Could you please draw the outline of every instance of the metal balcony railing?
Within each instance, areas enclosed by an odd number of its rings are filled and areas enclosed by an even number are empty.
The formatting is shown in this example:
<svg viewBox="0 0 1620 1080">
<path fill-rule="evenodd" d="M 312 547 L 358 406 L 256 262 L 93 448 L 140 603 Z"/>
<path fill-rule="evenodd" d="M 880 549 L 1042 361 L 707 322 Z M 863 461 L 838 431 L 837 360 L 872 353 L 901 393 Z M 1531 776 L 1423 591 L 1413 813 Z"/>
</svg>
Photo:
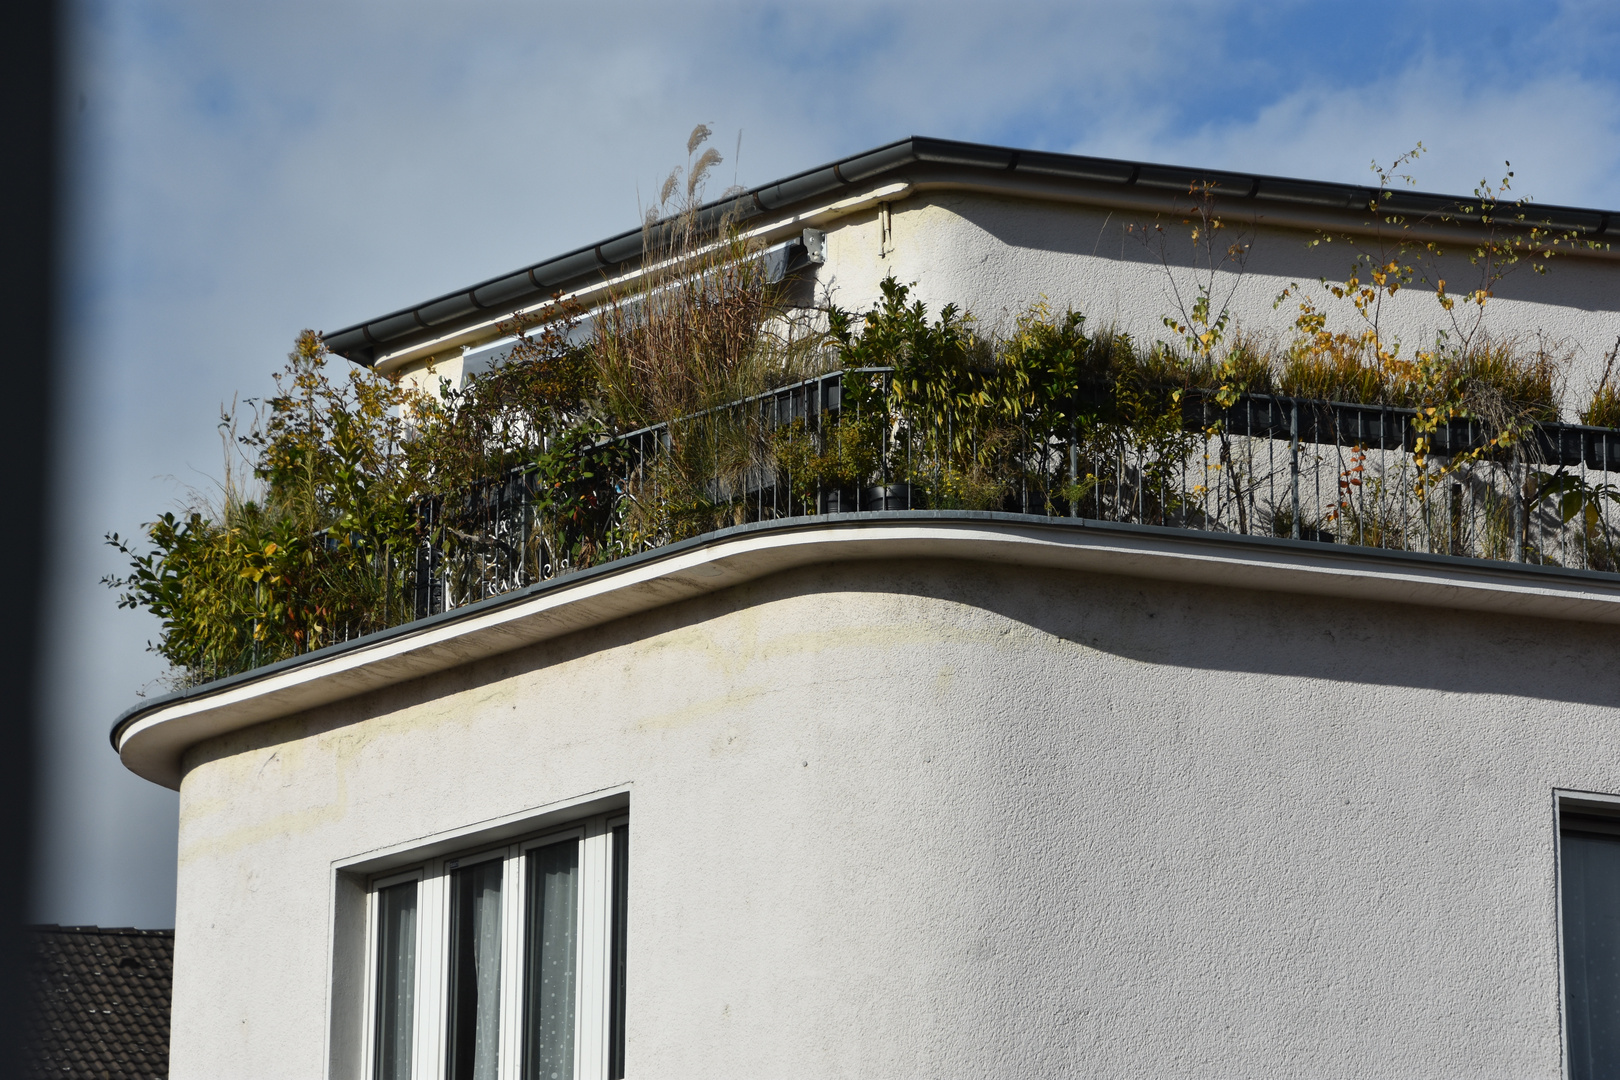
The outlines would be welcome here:
<svg viewBox="0 0 1620 1080">
<path fill-rule="evenodd" d="M 564 516 L 536 467 L 517 469 L 456 499 L 424 503 L 408 608 L 418 618 L 727 525 L 831 513 L 955 508 L 1113 521 L 1558 565 L 1610 572 L 1620 569 L 1620 492 L 1610 475 L 1620 471 L 1620 430 L 1542 423 L 1498 447 L 1488 445 L 1495 433 L 1479 419 L 1458 419 L 1429 433 L 1426 454 L 1419 455 L 1415 409 L 1250 394 L 1223 406 L 1210 391 L 1188 390 L 1173 405 L 1167 392 L 1151 417 L 1131 422 L 1109 412 L 1114 397 L 1106 386 L 1075 386 L 1068 412 L 1093 410 L 1085 423 L 1053 425 L 1036 411 L 991 422 L 971 403 L 935 412 L 928 422 L 894 400 L 888 369 L 860 369 L 824 375 L 680 420 L 606 439 L 588 452 L 602 464 Z"/>
</svg>

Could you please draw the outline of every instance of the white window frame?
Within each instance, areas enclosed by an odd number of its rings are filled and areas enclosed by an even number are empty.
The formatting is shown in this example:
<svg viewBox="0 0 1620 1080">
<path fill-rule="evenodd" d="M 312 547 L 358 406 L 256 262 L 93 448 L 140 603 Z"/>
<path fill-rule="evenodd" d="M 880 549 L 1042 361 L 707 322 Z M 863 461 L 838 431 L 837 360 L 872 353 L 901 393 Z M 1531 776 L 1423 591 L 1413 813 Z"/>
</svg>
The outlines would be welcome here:
<svg viewBox="0 0 1620 1080">
<path fill-rule="evenodd" d="M 361 1076 L 370 1080 L 376 1075 L 378 897 L 381 889 L 414 879 L 418 884 L 412 1080 L 445 1080 L 449 994 L 450 881 L 455 869 L 494 859 L 502 860 L 502 910 L 499 1080 L 519 1080 L 521 1073 L 527 855 L 538 848 L 572 839 L 579 844 L 575 999 L 574 1080 L 608 1080 L 609 1056 L 612 947 L 611 929 L 613 828 L 628 823 L 628 813 L 620 810 L 572 821 L 497 844 L 476 844 L 476 838 L 463 850 L 374 874 L 366 879 L 365 962 Z"/>
<path fill-rule="evenodd" d="M 1555 902 L 1555 938 L 1558 962 L 1557 968 L 1561 1057 L 1561 1075 L 1568 1080 L 1573 1074 L 1572 1047 L 1570 1043 L 1570 1008 L 1567 967 L 1570 960 L 1565 932 L 1565 898 L 1563 888 L 1565 826 L 1564 817 L 1566 812 L 1609 818 L 1620 824 L 1620 795 L 1609 793 L 1568 789 L 1554 789 L 1553 805 L 1555 848 L 1553 879 Z"/>
<path fill-rule="evenodd" d="M 379 932 L 379 896 L 384 889 L 411 881 L 417 882 L 415 969 L 418 991 L 413 1001 L 412 1037 L 412 1060 L 414 1073 L 421 1054 L 422 1011 L 421 988 L 424 931 L 422 903 L 423 868 L 417 867 L 403 872 L 391 872 L 376 877 L 369 883 L 366 899 L 366 919 L 364 1036 L 363 1076 L 370 1077 L 375 1074 L 376 1032 L 378 1020 L 377 980 Z"/>
<path fill-rule="evenodd" d="M 611 878 L 614 871 L 614 852 L 612 846 L 614 831 L 621 826 L 629 827 L 629 814 L 621 811 L 605 815 L 604 830 L 609 840 L 605 856 L 607 863 L 608 885 L 604 899 L 604 944 L 607 960 L 604 970 L 604 989 L 601 1018 L 603 1027 L 602 1050 L 602 1075 L 608 1076 L 611 1064 L 612 1046 L 612 1034 L 613 932 L 613 914 L 612 909 L 615 889 L 620 885 Z M 628 987 L 623 986 L 620 993 L 627 993 Z M 625 894 L 627 901 L 629 896 L 627 888 Z M 627 1047 L 621 1047 L 622 1054 Z M 625 914 L 628 923 L 628 910 Z"/>
</svg>

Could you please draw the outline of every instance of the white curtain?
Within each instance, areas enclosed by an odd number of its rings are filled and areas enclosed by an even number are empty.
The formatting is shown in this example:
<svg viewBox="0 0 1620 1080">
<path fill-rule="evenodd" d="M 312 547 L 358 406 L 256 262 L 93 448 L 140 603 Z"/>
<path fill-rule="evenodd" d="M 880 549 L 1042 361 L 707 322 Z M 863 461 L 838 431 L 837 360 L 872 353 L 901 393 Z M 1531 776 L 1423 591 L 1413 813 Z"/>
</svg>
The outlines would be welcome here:
<svg viewBox="0 0 1620 1080">
<path fill-rule="evenodd" d="M 378 891 L 377 1000 L 374 1055 L 376 1080 L 410 1080 L 414 1034 L 414 1011 L 417 884 L 413 880 Z"/>
<path fill-rule="evenodd" d="M 497 858 L 455 871 L 452 881 L 450 1030 L 448 1044 L 447 1072 L 451 1080 L 496 1080 L 498 1066 L 501 957 L 501 917 L 502 862 Z"/>
<path fill-rule="evenodd" d="M 481 871 L 474 900 L 474 965 L 476 973 L 477 999 L 474 1062 L 471 1080 L 496 1080 L 499 1042 L 499 996 L 501 957 L 501 864 L 495 860 L 473 869 Z"/>
<path fill-rule="evenodd" d="M 572 1080 L 574 1073 L 574 1051 L 578 899 L 578 842 L 573 840 L 532 850 L 527 859 L 526 966 L 525 991 L 524 1080 Z"/>
</svg>

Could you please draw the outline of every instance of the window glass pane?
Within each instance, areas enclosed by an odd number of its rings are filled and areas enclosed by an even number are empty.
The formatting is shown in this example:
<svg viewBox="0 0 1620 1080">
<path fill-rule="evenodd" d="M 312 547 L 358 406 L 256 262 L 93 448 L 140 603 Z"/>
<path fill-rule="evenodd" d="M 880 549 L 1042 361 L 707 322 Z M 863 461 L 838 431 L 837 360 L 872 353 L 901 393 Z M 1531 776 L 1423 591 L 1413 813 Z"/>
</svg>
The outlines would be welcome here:
<svg viewBox="0 0 1620 1080">
<path fill-rule="evenodd" d="M 377 897 L 378 926 L 376 999 L 377 1003 L 374 1054 L 376 1080 L 408 1080 L 411 1072 L 414 1030 L 417 892 L 417 882 L 410 881 L 379 890 Z"/>
<path fill-rule="evenodd" d="M 579 843 L 572 840 L 531 850 L 527 858 L 525 931 L 524 1080 L 573 1080 L 574 1061 Z"/>
<path fill-rule="evenodd" d="M 628 861 L 628 825 L 618 825 L 612 831 L 610 1015 L 609 1024 L 609 1080 L 624 1080 L 625 1030 L 624 1026 Z"/>
<path fill-rule="evenodd" d="M 1570 1068 L 1571 1080 L 1606 1080 L 1620 1077 L 1620 837 L 1565 831 L 1561 849 L 1561 882 Z"/>
<path fill-rule="evenodd" d="M 448 999 L 447 1074 L 449 1080 L 495 1080 L 498 1062 L 501 947 L 501 918 L 502 860 L 492 859 L 453 871 L 450 885 L 450 974 Z"/>
</svg>

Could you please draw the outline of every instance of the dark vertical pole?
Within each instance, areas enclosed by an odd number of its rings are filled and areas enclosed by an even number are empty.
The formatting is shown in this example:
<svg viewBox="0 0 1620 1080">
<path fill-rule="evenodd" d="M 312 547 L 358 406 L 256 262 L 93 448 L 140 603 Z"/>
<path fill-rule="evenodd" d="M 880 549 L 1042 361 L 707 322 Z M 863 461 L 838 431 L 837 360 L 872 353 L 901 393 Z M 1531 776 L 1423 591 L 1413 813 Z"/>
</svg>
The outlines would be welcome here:
<svg viewBox="0 0 1620 1080">
<path fill-rule="evenodd" d="M 1463 554 L 1462 503 L 1462 484 L 1453 482 L 1450 486 L 1451 555 L 1458 556 Z"/>
<path fill-rule="evenodd" d="M 1069 437 L 1069 469 L 1071 484 L 1072 497 L 1070 501 L 1070 518 L 1078 518 L 1080 497 L 1079 492 L 1078 465 L 1077 425 L 1071 421 Z"/>
<path fill-rule="evenodd" d="M 1514 453 L 1509 464 L 1509 482 L 1512 488 L 1511 517 L 1511 532 L 1513 548 L 1511 562 L 1524 562 L 1526 536 L 1524 494 L 1524 482 L 1519 465 L 1518 453 Z"/>
<path fill-rule="evenodd" d="M 1301 509 L 1299 491 L 1299 476 L 1300 472 L 1299 457 L 1300 442 L 1299 423 L 1299 403 L 1297 399 L 1290 399 L 1290 463 L 1291 483 L 1292 537 L 1297 540 L 1302 538 L 1301 521 Z"/>
<path fill-rule="evenodd" d="M 614 827 L 612 834 L 610 924 L 609 1065 L 608 1080 L 624 1080 L 626 1039 L 625 1032 L 627 957 L 628 895 L 628 823 Z"/>
<path fill-rule="evenodd" d="M 0 73 L 0 128 L 11 165 L 3 171 L 6 213 L 0 219 L 0 314 L 19 362 L 10 367 L 8 393 L 21 406 L 0 430 L 0 459 L 5 461 L 15 527 L 0 531 L 0 556 L 8 567 L 28 569 L 11 577 L 6 619 L 0 626 L 0 685 L 7 687 L 5 708 L 0 713 L 0 815 L 7 822 L 0 857 L 11 872 L 0 877 L 0 1077 L 24 1076 L 22 1044 L 26 1032 L 28 937 L 24 928 L 30 914 L 35 825 L 34 758 L 39 696 L 38 678 L 42 581 L 49 578 L 44 541 L 49 513 L 45 482 L 51 436 L 57 278 L 58 68 L 62 12 L 51 0 L 20 0 L 8 6 Z"/>
<path fill-rule="evenodd" d="M 1020 511 L 1025 514 L 1029 514 L 1028 483 L 1028 436 L 1027 417 L 1020 415 Z"/>
</svg>

